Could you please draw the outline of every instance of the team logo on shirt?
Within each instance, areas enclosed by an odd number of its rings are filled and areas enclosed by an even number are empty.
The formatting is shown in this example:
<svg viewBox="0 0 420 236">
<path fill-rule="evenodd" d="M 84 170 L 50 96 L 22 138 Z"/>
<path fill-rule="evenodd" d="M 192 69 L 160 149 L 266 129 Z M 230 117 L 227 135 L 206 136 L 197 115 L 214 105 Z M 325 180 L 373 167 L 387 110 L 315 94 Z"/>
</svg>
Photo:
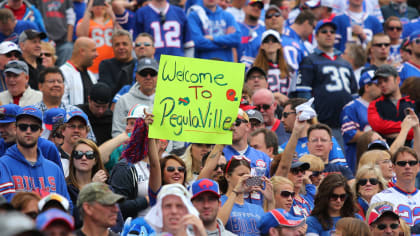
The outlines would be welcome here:
<svg viewBox="0 0 420 236">
<path fill-rule="evenodd" d="M 256 162 L 256 166 L 259 167 L 264 167 L 265 168 L 266 167 L 266 163 L 262 160 L 257 160 Z"/>
</svg>

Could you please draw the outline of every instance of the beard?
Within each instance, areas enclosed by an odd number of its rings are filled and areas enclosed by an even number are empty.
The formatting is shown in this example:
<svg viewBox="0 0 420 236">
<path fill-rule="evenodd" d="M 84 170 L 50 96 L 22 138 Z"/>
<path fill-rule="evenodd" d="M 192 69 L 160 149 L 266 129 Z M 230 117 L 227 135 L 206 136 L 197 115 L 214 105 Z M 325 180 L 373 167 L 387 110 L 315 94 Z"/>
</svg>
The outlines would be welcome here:
<svg viewBox="0 0 420 236">
<path fill-rule="evenodd" d="M 21 146 L 25 148 L 32 148 L 36 146 L 37 144 L 37 139 L 36 139 L 33 141 L 27 141 L 18 137 L 17 138 L 17 143 Z"/>
</svg>

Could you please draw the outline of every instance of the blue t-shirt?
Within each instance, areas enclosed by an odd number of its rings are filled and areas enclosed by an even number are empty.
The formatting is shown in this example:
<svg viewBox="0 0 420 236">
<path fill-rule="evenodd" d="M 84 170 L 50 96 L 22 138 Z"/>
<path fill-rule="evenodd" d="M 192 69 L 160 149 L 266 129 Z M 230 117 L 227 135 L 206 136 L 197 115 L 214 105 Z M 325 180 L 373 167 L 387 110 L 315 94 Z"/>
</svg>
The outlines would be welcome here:
<svg viewBox="0 0 420 236">
<path fill-rule="evenodd" d="M 19 41 L 19 35 L 24 31 L 28 29 L 33 29 L 37 31 L 40 31 L 38 27 L 35 23 L 29 21 L 21 20 L 17 20 L 17 22 L 13 32 L 11 34 L 7 36 L 1 33 L 0 34 L 0 42 L 7 41 L 11 41 L 18 45 Z"/>
<path fill-rule="evenodd" d="M 318 220 L 317 217 L 313 216 L 309 216 L 306 221 L 308 227 L 307 230 L 306 235 L 309 236 L 317 236 L 315 235 L 324 236 L 330 236 L 333 230 L 334 231 L 335 230 L 335 226 L 338 220 L 342 218 L 343 217 L 332 217 L 333 222 L 333 226 L 332 228 L 328 230 L 324 230 L 322 227 L 322 226 Z M 355 217 L 363 221 L 363 219 L 359 214 L 355 214 Z"/>
<path fill-rule="evenodd" d="M 332 163 L 327 163 L 329 164 L 325 164 L 325 167 L 323 172 L 322 173 L 326 176 L 330 174 L 342 174 L 347 180 L 351 180 L 355 178 L 354 177 L 350 169 L 347 167 L 340 165 L 339 165 Z"/>
<path fill-rule="evenodd" d="M 306 190 L 306 194 L 300 194 L 298 195 L 302 198 L 297 199 L 296 196 L 293 201 L 292 208 L 291 208 L 289 213 L 295 216 L 302 217 L 308 217 L 310 214 L 314 206 L 314 198 L 316 191 L 316 186 L 312 184 L 308 184 L 305 186 Z"/>
<path fill-rule="evenodd" d="M 261 216 L 265 213 L 262 207 L 258 205 L 249 203 L 245 201 L 243 205 L 238 204 L 234 203 L 231 213 L 225 228 L 235 234 L 241 236 L 260 236 L 260 232 L 257 226 L 259 221 L 260 221 Z M 227 201 L 228 197 L 224 194 L 220 199 L 223 206 L 226 201 Z"/>
<path fill-rule="evenodd" d="M 404 62 L 401 67 L 399 72 L 400 80 L 400 86 L 401 86 L 405 79 L 409 78 L 410 77 L 420 77 L 420 67 L 419 65 L 415 65 L 410 62 Z"/>
</svg>

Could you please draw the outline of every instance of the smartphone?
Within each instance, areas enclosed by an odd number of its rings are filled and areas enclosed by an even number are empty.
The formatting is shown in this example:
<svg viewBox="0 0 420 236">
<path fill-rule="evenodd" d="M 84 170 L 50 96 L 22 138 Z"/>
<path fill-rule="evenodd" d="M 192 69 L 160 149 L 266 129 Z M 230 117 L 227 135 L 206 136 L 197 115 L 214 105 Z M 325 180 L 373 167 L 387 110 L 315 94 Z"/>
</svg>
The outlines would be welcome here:
<svg viewBox="0 0 420 236">
<path fill-rule="evenodd" d="M 407 115 L 409 115 L 411 110 L 414 110 L 411 108 L 405 108 L 404 110 L 404 114 Z"/>
<path fill-rule="evenodd" d="M 247 179 L 245 184 L 248 186 L 258 186 L 263 185 L 263 181 L 261 176 L 253 176 Z"/>
</svg>

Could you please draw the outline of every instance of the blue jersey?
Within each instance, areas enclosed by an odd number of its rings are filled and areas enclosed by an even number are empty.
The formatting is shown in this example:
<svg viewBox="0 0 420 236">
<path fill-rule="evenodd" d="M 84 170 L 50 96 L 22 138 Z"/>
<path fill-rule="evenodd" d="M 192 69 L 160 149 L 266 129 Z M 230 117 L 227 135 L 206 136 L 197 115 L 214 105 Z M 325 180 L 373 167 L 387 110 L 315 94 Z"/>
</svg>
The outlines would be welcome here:
<svg viewBox="0 0 420 236">
<path fill-rule="evenodd" d="M 329 163 L 333 163 L 345 166 L 347 166 L 347 163 L 341 148 L 334 136 L 332 138 L 333 145 L 332 149 L 329 154 Z M 302 156 L 306 154 L 309 154 L 309 149 L 308 151 L 307 144 L 308 140 L 307 137 L 301 137 L 303 138 L 299 138 L 296 146 L 295 151 L 296 152 L 298 157 L 300 158 Z M 279 151 L 277 152 L 281 153 L 283 152 L 288 142 L 288 141 L 279 146 Z"/>
<path fill-rule="evenodd" d="M 367 110 L 369 103 L 361 98 L 357 98 L 346 105 L 343 109 L 340 116 L 341 130 L 344 142 L 344 146 L 346 155 L 346 159 L 350 169 L 351 169 L 354 174 L 357 166 L 356 159 L 356 143 L 348 143 L 356 135 L 357 131 L 367 131 L 371 130 L 367 117 Z"/>
<path fill-rule="evenodd" d="M 195 47 L 191 37 L 191 31 L 184 12 L 181 8 L 168 4 L 162 12 L 157 8 L 150 4 L 137 10 L 135 17 L 135 26 L 133 36 L 136 37 L 139 33 L 146 32 L 153 36 L 155 42 L 154 45 L 156 49 L 155 58 L 158 62 L 160 59 L 160 55 L 163 54 L 178 56 L 184 56 L 184 48 L 190 48 Z"/>
<path fill-rule="evenodd" d="M 391 45 L 390 48 L 390 52 L 388 58 L 388 60 L 390 60 L 392 64 L 398 64 L 402 62 L 402 60 L 400 52 L 400 44 L 395 44 L 397 45 Z"/>
<path fill-rule="evenodd" d="M 340 126 L 339 118 L 342 108 L 353 99 L 353 94 L 356 94 L 357 90 L 357 85 L 351 65 L 339 56 L 336 50 L 333 59 L 317 48 L 314 53 L 304 58 L 300 66 L 296 86 L 297 96 L 309 99 L 311 97 L 315 97 L 314 105 L 319 121 L 328 125 L 332 128 L 339 128 Z"/>
<path fill-rule="evenodd" d="M 258 205 L 249 203 L 245 201 L 243 205 L 235 203 L 232 208 L 229 218 L 225 226 L 225 228 L 236 235 L 243 236 L 260 236 L 260 232 L 257 226 L 260 220 L 261 216 L 265 213 L 262 207 Z M 228 198 L 225 194 L 220 199 L 223 207 Z"/>
<path fill-rule="evenodd" d="M 288 37 L 294 41 L 299 43 L 301 46 L 304 52 L 305 57 L 306 56 L 313 52 L 313 48 L 308 45 L 310 45 L 309 41 L 308 43 L 304 43 L 307 41 L 302 40 L 302 39 L 292 28 L 288 27 L 286 27 L 283 31 L 282 39 L 284 36 Z"/>
<path fill-rule="evenodd" d="M 405 79 L 409 78 L 410 77 L 420 77 L 420 65 L 416 65 L 411 62 L 404 62 L 401 67 L 399 72 L 400 80 L 400 86 L 401 86 Z"/>
<path fill-rule="evenodd" d="M 286 60 L 288 65 L 294 70 L 296 71 L 299 69 L 299 65 L 305 56 L 307 56 L 306 53 L 304 45 L 298 41 L 292 38 L 283 35 L 282 38 L 282 44 L 284 56 Z"/>
<path fill-rule="evenodd" d="M 135 13 L 129 10 L 125 9 L 124 13 L 120 15 L 116 14 L 116 22 L 118 22 L 122 28 L 128 31 L 132 34 L 134 33 L 134 29 L 136 18 L 135 20 L 136 15 Z"/>
<path fill-rule="evenodd" d="M 410 36 L 410 34 L 419 29 L 420 27 L 420 18 L 417 18 L 408 23 L 403 26 L 402 38 L 404 39 Z"/>
<path fill-rule="evenodd" d="M 0 42 L 7 41 L 11 41 L 18 45 L 19 45 L 19 35 L 24 31 L 28 29 L 33 29 L 37 31 L 41 31 L 40 30 L 36 24 L 32 22 L 23 20 L 17 20 L 17 22 L 13 32 L 9 35 L 7 36 L 1 33 L 0 34 Z"/>
<path fill-rule="evenodd" d="M 306 195 L 302 194 L 300 194 L 293 199 L 293 202 L 292 207 L 289 213 L 295 216 L 302 217 L 308 217 L 310 214 L 314 206 L 314 199 L 316 192 L 316 186 L 312 184 L 307 184 L 305 187 L 306 191 Z"/>
<path fill-rule="evenodd" d="M 373 35 L 384 31 L 382 25 L 376 17 L 366 14 L 368 13 L 363 13 L 362 19 L 358 20 L 352 19 L 347 12 L 345 13 L 334 17 L 332 21 L 337 25 L 336 35 L 336 39 L 337 43 L 335 44 L 335 48 L 343 52 L 344 52 L 346 43 L 353 40 L 352 31 L 352 25 L 359 25 L 363 27 L 363 30 L 366 35 L 366 40 L 362 43 L 366 44 L 367 42 L 371 41 Z"/>
<path fill-rule="evenodd" d="M 347 180 L 351 180 L 355 178 L 354 177 L 350 169 L 347 167 L 340 165 L 332 163 L 328 163 L 324 165 L 326 166 L 322 172 L 324 176 L 325 177 L 330 174 L 340 174 L 344 176 Z"/>
<path fill-rule="evenodd" d="M 73 1 L 73 7 L 76 17 L 76 19 L 74 23 L 75 26 L 78 24 L 76 23 L 80 21 L 79 20 L 83 18 L 86 8 L 86 2 Z M 77 40 L 76 29 L 78 27 L 74 27 L 73 32 L 73 41 Z"/>
<path fill-rule="evenodd" d="M 247 69 L 250 68 L 256 57 L 261 44 L 261 37 L 264 31 L 265 31 L 265 27 L 259 24 L 253 27 L 245 24 L 246 23 L 238 23 L 241 33 L 241 43 L 237 51 L 238 57 L 241 63 L 245 64 Z"/>
</svg>

